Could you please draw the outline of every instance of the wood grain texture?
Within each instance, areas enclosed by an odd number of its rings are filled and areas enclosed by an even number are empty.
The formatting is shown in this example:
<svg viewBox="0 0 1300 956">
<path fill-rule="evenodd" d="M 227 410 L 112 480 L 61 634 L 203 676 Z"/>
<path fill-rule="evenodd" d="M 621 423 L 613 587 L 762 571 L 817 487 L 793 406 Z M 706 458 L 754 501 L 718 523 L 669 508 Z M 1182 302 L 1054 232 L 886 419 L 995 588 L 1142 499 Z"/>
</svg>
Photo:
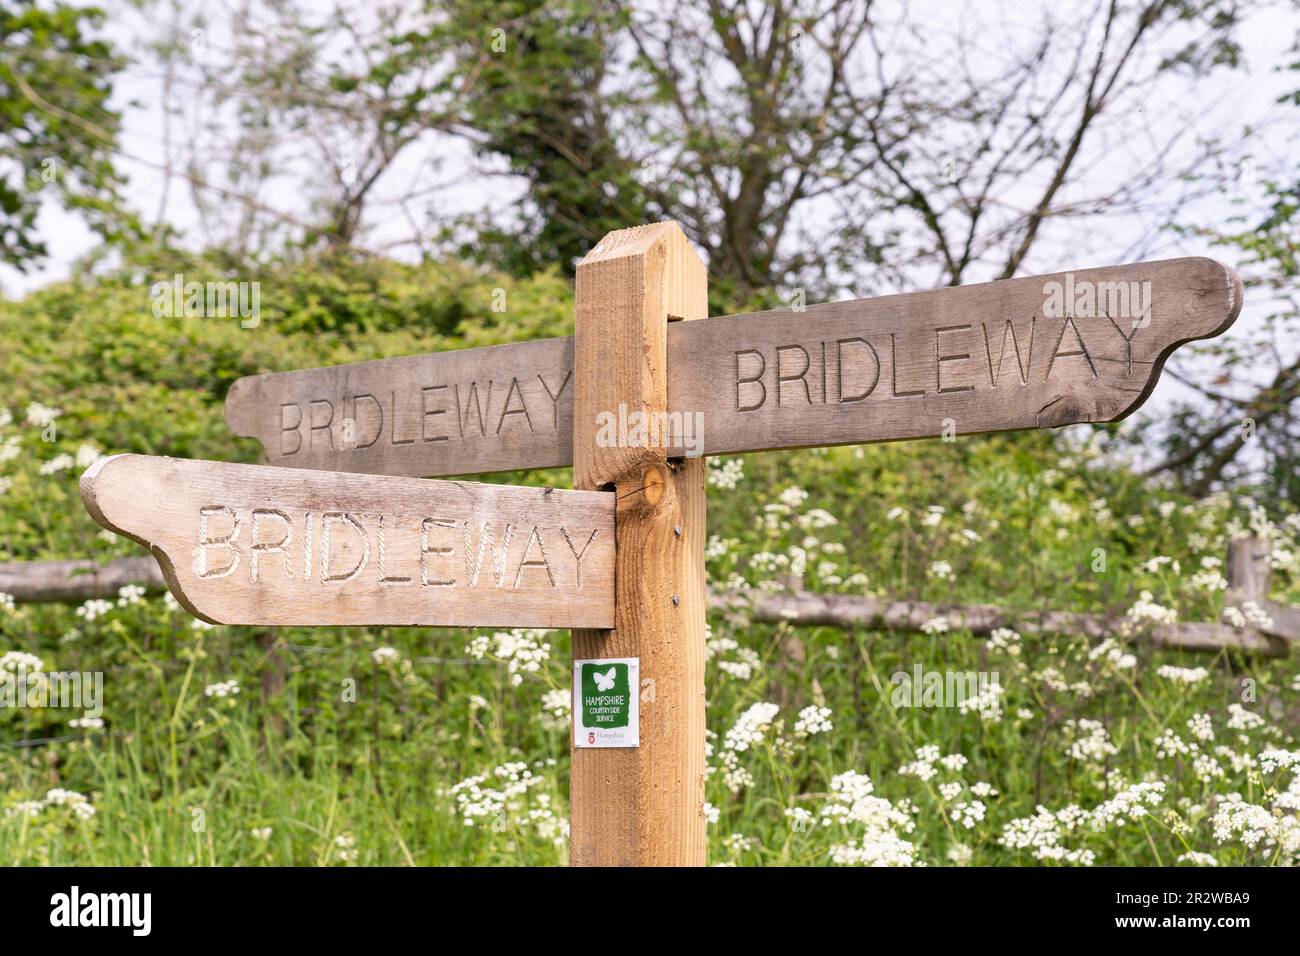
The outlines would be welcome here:
<svg viewBox="0 0 1300 956">
<path fill-rule="evenodd" d="M 1023 634 L 1055 633 L 1083 635 L 1096 641 L 1115 637 L 1128 620 L 1123 616 L 1049 610 L 1037 611 L 979 604 L 963 605 L 811 592 L 763 594 L 710 594 L 710 608 L 737 621 L 782 624 L 792 627 L 830 627 L 848 630 L 865 629 L 923 634 L 923 625 L 939 617 L 948 621 L 953 629 L 968 630 L 973 636 L 987 635 L 999 627 L 1013 628 Z M 1285 633 L 1276 622 L 1270 629 L 1236 628 L 1215 622 L 1180 622 L 1170 625 L 1160 625 L 1140 634 L 1137 639 L 1154 645 L 1210 653 L 1221 653 L 1228 647 L 1264 656 L 1286 656 L 1288 643 L 1300 638 L 1300 629 L 1292 628 Z"/>
<path fill-rule="evenodd" d="M 145 545 L 157 559 L 168 587 L 185 608 L 203 620 L 223 624 L 561 627 L 613 624 L 614 502 L 612 494 L 400 478 L 391 478 L 123 454 L 102 460 L 82 475 L 81 494 L 88 511 L 101 525 Z"/>
<path fill-rule="evenodd" d="M 557 338 L 241 378 L 232 385 L 226 397 L 226 420 L 235 434 L 259 439 L 271 464 L 302 468 L 410 476 L 469 474 L 571 465 L 573 339 Z"/>
<path fill-rule="evenodd" d="M 1263 633 L 1292 642 L 1300 642 L 1300 607 L 1270 600 L 1268 596 L 1271 576 L 1270 549 L 1268 542 L 1254 537 L 1241 537 L 1229 541 L 1226 569 L 1228 587 L 1225 596 L 1225 607 L 1236 607 Z M 1260 611 L 1266 617 L 1262 620 L 1257 617 Z"/>
<path fill-rule="evenodd" d="M 1132 412 L 1148 397 L 1169 354 L 1183 342 L 1222 334 L 1241 311 L 1241 284 L 1235 273 L 1211 259 L 1184 258 L 809 307 L 803 315 L 782 311 L 712 319 L 694 328 L 669 329 L 670 372 L 670 396 L 674 410 L 706 412 L 705 447 L 709 454 L 918 438 L 1064 425 L 1117 420 Z"/>
<path fill-rule="evenodd" d="M 121 588 L 128 585 L 139 586 L 150 592 L 163 591 L 166 586 L 156 561 L 149 557 L 116 558 L 104 563 L 83 559 L 42 562 L 15 562 L 0 564 L 0 593 L 10 594 L 17 603 L 60 602 L 80 602 L 97 598 L 117 598 Z"/>
<path fill-rule="evenodd" d="M 728 592 L 708 592 L 708 608 L 743 619 L 803 626 L 873 627 L 918 631 L 923 623 L 942 614 L 953 614 L 975 635 L 987 634 L 999 626 L 1017 627 L 1025 632 L 1042 631 L 1044 624 L 1053 624 L 1067 632 L 1103 637 L 1114 632 L 1127 619 L 1100 615 L 1074 615 L 1068 620 L 1052 616 L 1069 613 L 1016 610 L 989 605 L 944 605 L 842 595 L 827 595 L 797 590 L 791 592 L 741 596 Z M 70 602 L 117 597 L 119 587 L 133 583 L 153 593 L 167 588 L 156 561 L 151 558 L 117 558 L 100 565 L 90 561 L 14 562 L 0 565 L 0 593 L 10 593 L 17 603 Z M 1183 644 L 1177 625 L 1157 629 L 1154 637 L 1170 646 L 1211 651 L 1234 646 L 1267 653 L 1286 650 L 1285 644 L 1259 641 L 1259 634 L 1291 643 L 1300 642 L 1300 607 L 1263 599 L 1256 601 L 1272 619 L 1269 624 L 1239 630 L 1226 625 L 1192 623 L 1198 628 L 1218 629 L 1220 644 L 1206 647 L 1193 631 L 1191 645 Z"/>
<path fill-rule="evenodd" d="M 663 448 L 600 447 L 591 424 L 597 411 L 626 406 L 652 412 L 666 408 L 665 348 L 668 318 L 699 319 L 706 315 L 707 278 L 704 267 L 675 223 L 663 223 L 608 235 L 577 268 L 575 484 L 588 488 L 613 483 L 616 489 L 616 621 L 613 631 L 574 630 L 574 659 L 633 657 L 640 659 L 640 748 L 631 749 L 571 749 L 570 852 L 573 865 L 702 865 L 705 861 L 704 779 L 705 767 L 705 494 L 703 458 L 670 463 Z"/>
<path fill-rule="evenodd" d="M 589 354 L 590 373 L 622 375 L 657 395 L 666 378 L 668 412 L 703 415 L 703 452 L 713 454 L 929 437 L 1095 422 L 1123 419 L 1148 397 L 1169 354 L 1183 342 L 1222 334 L 1241 311 L 1242 287 L 1234 271 L 1208 258 L 1183 258 L 820 305 L 670 325 L 665 347 L 653 341 L 635 368 L 625 368 L 599 346 Z M 401 475 L 454 475 L 573 464 L 574 428 L 586 438 L 596 427 L 590 407 L 574 417 L 574 340 L 555 339 L 240 379 L 227 396 L 227 418 L 235 433 L 259 438 L 272 464 Z M 635 322 L 646 304 L 631 273 L 643 268 L 627 244 L 649 241 L 627 229 L 588 256 L 585 282 L 627 282 L 620 322 Z M 696 315 L 705 310 L 690 282 L 664 307 L 670 316 Z M 607 474 L 654 455 L 627 449 L 606 459 Z M 695 259 L 670 250 L 666 269 L 703 270 Z M 591 297 L 580 295 L 578 309 L 591 308 Z"/>
</svg>

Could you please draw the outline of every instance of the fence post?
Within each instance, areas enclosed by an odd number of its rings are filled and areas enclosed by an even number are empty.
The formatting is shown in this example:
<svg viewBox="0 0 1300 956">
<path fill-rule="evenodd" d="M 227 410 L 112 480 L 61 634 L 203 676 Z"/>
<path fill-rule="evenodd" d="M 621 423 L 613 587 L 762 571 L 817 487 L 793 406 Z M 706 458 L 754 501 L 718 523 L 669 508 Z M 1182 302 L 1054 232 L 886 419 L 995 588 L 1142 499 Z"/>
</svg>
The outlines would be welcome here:
<svg viewBox="0 0 1300 956">
<path fill-rule="evenodd" d="M 261 663 L 261 702 L 265 711 L 278 705 L 277 699 L 285 688 L 287 671 L 286 663 L 279 653 L 281 642 L 274 632 L 260 631 L 254 635 L 255 644 L 263 653 L 264 657 Z M 273 711 L 265 714 L 266 724 L 265 734 L 269 737 L 274 737 L 277 741 L 283 738 L 285 726 L 283 716 L 279 713 Z"/>
<path fill-rule="evenodd" d="M 1230 604 L 1239 605 L 1247 600 L 1262 604 L 1267 599 L 1270 579 L 1269 549 L 1266 543 L 1255 537 L 1238 537 L 1229 542 L 1227 560 L 1228 600 Z"/>
<path fill-rule="evenodd" d="M 634 748 L 571 748 L 570 805 L 570 860 L 573 865 L 703 865 L 705 858 L 704 784 L 705 464 L 701 457 L 673 461 L 664 447 L 632 447 L 598 438 L 597 414 L 667 413 L 667 327 L 670 320 L 702 319 L 707 315 L 707 272 L 677 223 L 667 222 L 608 233 L 577 266 L 574 362 L 574 482 L 576 488 L 616 490 L 615 625 L 613 631 L 573 630 L 574 659 L 636 657 L 640 665 L 640 747 Z"/>
</svg>

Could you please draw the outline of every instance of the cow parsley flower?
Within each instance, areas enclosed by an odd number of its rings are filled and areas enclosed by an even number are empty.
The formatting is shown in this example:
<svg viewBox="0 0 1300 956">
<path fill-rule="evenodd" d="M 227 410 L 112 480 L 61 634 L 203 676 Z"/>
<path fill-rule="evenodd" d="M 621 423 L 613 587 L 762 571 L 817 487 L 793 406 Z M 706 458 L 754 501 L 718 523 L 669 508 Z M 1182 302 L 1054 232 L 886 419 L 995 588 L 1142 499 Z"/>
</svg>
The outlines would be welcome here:
<svg viewBox="0 0 1300 956">
<path fill-rule="evenodd" d="M 983 822 L 986 816 L 986 806 L 981 800 L 971 800 L 958 803 L 953 808 L 954 816 L 965 829 L 974 829 L 979 823 Z"/>
<path fill-rule="evenodd" d="M 118 607 L 127 607 L 140 603 L 146 593 L 146 589 L 141 585 L 128 584 L 118 589 L 118 599 L 117 603 Z"/>
<path fill-rule="evenodd" d="M 779 711 L 779 706 L 773 703 L 759 702 L 750 706 L 727 732 L 724 739 L 724 748 L 735 753 L 747 751 L 751 746 L 760 743 Z"/>
<path fill-rule="evenodd" d="M 1179 562 L 1171 557 L 1165 556 L 1158 556 L 1148 560 L 1141 565 L 1141 569 L 1148 573 L 1154 574 L 1158 573 L 1162 567 L 1168 565 L 1175 575 L 1180 574 L 1181 570 Z"/>
<path fill-rule="evenodd" d="M 1178 616 L 1176 609 L 1164 607 L 1154 602 L 1152 592 L 1147 590 L 1140 591 L 1139 599 L 1127 612 L 1128 619 L 1136 624 L 1170 625 L 1177 622 Z"/>
<path fill-rule="evenodd" d="M 969 762 L 967 758 L 962 754 L 958 753 L 953 753 L 941 757 L 938 762 L 951 772 L 958 772 L 964 768 Z"/>
<path fill-rule="evenodd" d="M 522 684 L 525 674 L 537 674 L 550 657 L 551 645 L 542 639 L 551 632 L 546 629 L 515 629 L 510 631 L 497 632 L 490 636 L 476 635 L 466 648 L 466 655 L 478 659 L 491 658 L 506 663 L 510 685 L 515 688 Z"/>
<path fill-rule="evenodd" d="M 761 660 L 757 652 L 751 648 L 736 646 L 732 649 L 733 659 L 729 660 L 719 660 L 718 665 L 720 670 L 741 681 L 749 681 L 760 667 Z M 733 645 L 737 642 L 731 641 Z"/>
<path fill-rule="evenodd" d="M 71 810 L 76 817 L 81 820 L 88 820 L 95 815 L 95 809 L 87 796 L 77 792 L 60 788 L 55 788 L 48 790 L 44 800 L 45 807 L 65 807 Z"/>
<path fill-rule="evenodd" d="M 836 517 L 823 509 L 810 510 L 797 518 L 797 525 L 806 530 L 810 529 L 818 530 L 834 526 L 839 523 Z"/>
<path fill-rule="evenodd" d="M 1265 629 L 1273 628 L 1273 618 L 1253 600 L 1247 600 L 1242 603 L 1240 608 L 1248 625 L 1258 628 Z"/>
<path fill-rule="evenodd" d="M 814 818 L 813 814 L 805 808 L 801 807 L 792 807 L 785 809 L 784 814 L 785 818 L 790 821 L 790 828 L 797 832 L 804 832 L 808 830 L 812 827 Z"/>
<path fill-rule="evenodd" d="M 1209 677 L 1209 672 L 1205 667 L 1185 668 L 1172 665 L 1162 665 L 1157 670 L 1157 675 L 1173 682 L 1192 685 L 1202 682 Z"/>
<path fill-rule="evenodd" d="M 914 760 L 899 767 L 898 774 L 906 776 L 915 776 L 922 781 L 928 781 L 936 775 L 937 771 L 934 765 L 940 760 L 941 753 L 937 745 L 928 744 L 923 746 L 916 751 Z"/>
<path fill-rule="evenodd" d="M 390 664 L 394 664 L 401 660 L 401 655 L 396 649 L 388 646 L 382 646 L 373 650 L 370 655 L 374 664 L 381 666 Z"/>
<path fill-rule="evenodd" d="M 1193 574 L 1187 581 L 1185 585 L 1188 589 L 1212 592 L 1222 591 L 1227 589 L 1229 582 L 1218 570 L 1210 569 L 1203 569 Z"/>
<path fill-rule="evenodd" d="M 794 732 L 797 737 L 806 737 L 821 733 L 829 733 L 834 729 L 831 720 L 832 712 L 830 708 L 822 706 L 810 705 L 802 709 L 794 725 Z"/>
<path fill-rule="evenodd" d="M 1066 751 L 1068 757 L 1087 763 L 1101 763 L 1106 757 L 1115 755 L 1118 751 L 1115 745 L 1111 742 L 1105 727 L 1101 722 L 1088 719 L 1068 719 L 1063 726 L 1069 742 Z"/>
<path fill-rule="evenodd" d="M 113 608 L 113 603 L 103 599 L 89 599 L 76 609 L 76 616 L 84 618 L 88 623 L 110 612 Z"/>
<path fill-rule="evenodd" d="M 26 408 L 25 416 L 28 423 L 39 428 L 53 423 L 57 417 L 62 414 L 62 410 L 46 406 L 36 401 L 32 401 Z"/>
<path fill-rule="evenodd" d="M 1070 524 L 1076 522 L 1079 517 L 1079 512 L 1077 508 L 1066 502 L 1054 498 L 1048 501 L 1048 509 L 1057 522 L 1063 524 Z"/>
<path fill-rule="evenodd" d="M 1202 742 L 1213 742 L 1214 734 L 1212 722 L 1209 713 L 1199 713 L 1188 719 L 1187 724 L 1189 731 L 1194 738 Z"/>
<path fill-rule="evenodd" d="M 224 698 L 237 696 L 240 690 L 239 682 L 236 678 L 211 684 L 206 686 L 204 690 L 205 697 Z"/>
<path fill-rule="evenodd" d="M 1260 716 L 1248 710 L 1238 703 L 1233 703 L 1228 705 L 1229 718 L 1227 722 L 1227 728 L 1237 730 L 1252 730 L 1266 726 L 1266 721 Z"/>
<path fill-rule="evenodd" d="M 942 560 L 938 560 L 931 563 L 929 570 L 929 575 L 939 580 L 945 580 L 951 577 L 953 572 L 952 566 L 948 561 Z"/>
<path fill-rule="evenodd" d="M 950 630 L 950 623 L 946 617 L 941 616 L 925 620 L 920 627 L 921 631 L 927 634 L 932 635 L 944 633 Z"/>
<path fill-rule="evenodd" d="M 783 490 L 778 497 L 781 502 L 789 508 L 793 510 L 799 508 L 807 500 L 809 496 L 808 492 L 801 488 L 793 486 Z"/>
<path fill-rule="evenodd" d="M 1249 803 L 1238 793 L 1231 793 L 1223 797 L 1211 821 L 1215 839 L 1221 844 L 1235 837 L 1249 850 L 1261 844 L 1268 845 L 1275 843 L 1280 830 L 1272 812 L 1265 807 Z"/>
<path fill-rule="evenodd" d="M 1117 670 L 1129 670 L 1135 668 L 1137 663 L 1136 657 L 1130 653 L 1126 653 L 1118 643 L 1112 638 L 1107 638 L 1089 650 L 1089 661 L 1101 661 L 1105 664 Z"/>
<path fill-rule="evenodd" d="M 978 714 L 981 719 L 995 722 L 1001 720 L 1003 713 L 1001 703 L 1005 690 L 996 678 L 996 673 L 993 680 L 986 683 L 981 682 L 978 692 L 973 696 L 964 697 L 957 705 L 959 712 L 963 714 L 974 713 Z"/>
<path fill-rule="evenodd" d="M 743 478 L 743 458 L 729 458 L 725 459 L 714 457 L 708 459 L 707 485 L 724 490 L 734 490 Z"/>
<path fill-rule="evenodd" d="M 39 672 L 43 671 L 43 662 L 40 657 L 26 652 L 18 651 L 10 651 L 0 656 L 0 673 Z"/>
<path fill-rule="evenodd" d="M 994 628 L 985 644 L 986 649 L 992 652 L 1001 652 L 1011 656 L 1018 656 L 1021 652 L 1021 636 L 1013 629 L 1002 627 Z"/>
<path fill-rule="evenodd" d="M 572 713 L 572 696 L 568 690 L 560 688 L 546 691 L 542 696 L 541 701 L 543 713 L 543 722 L 554 728 L 567 726 Z"/>
<path fill-rule="evenodd" d="M 83 443 L 78 447 L 75 458 L 76 467 L 82 470 L 88 469 L 103 457 L 99 449 L 94 445 L 87 443 Z"/>
<path fill-rule="evenodd" d="M 545 807 L 549 805 L 549 796 L 544 794 L 533 795 L 533 791 L 545 785 L 545 778 L 532 773 L 524 761 L 506 762 L 492 770 L 463 779 L 451 788 L 450 793 L 454 799 L 458 813 L 465 827 L 489 821 L 499 830 L 511 817 L 527 819 L 529 806 Z M 547 796 L 547 800 L 541 801 L 540 796 Z"/>
<path fill-rule="evenodd" d="M 66 453 L 62 453 L 43 463 L 38 470 L 41 475 L 46 476 L 56 474 L 70 469 L 74 466 L 75 462 L 72 456 Z"/>
<path fill-rule="evenodd" d="M 1265 773 L 1272 773 L 1279 769 L 1295 770 L 1300 768 L 1300 752 L 1277 749 L 1268 749 L 1259 754 L 1260 769 Z"/>
<path fill-rule="evenodd" d="M 915 846 L 902 837 L 916 827 L 907 810 L 873 794 L 874 786 L 868 776 L 853 770 L 834 776 L 831 782 L 832 802 L 821 809 L 824 823 L 862 826 L 863 830 L 860 840 L 833 846 L 830 854 L 833 862 L 840 865 L 879 866 L 911 866 L 917 864 Z"/>
<path fill-rule="evenodd" d="M 344 833 L 336 836 L 334 842 L 338 859 L 342 862 L 354 862 L 357 858 L 358 852 L 355 848 L 355 838 L 350 834 Z"/>
<path fill-rule="evenodd" d="M 1126 822 L 1132 822 L 1148 814 L 1148 807 L 1156 806 L 1163 800 L 1166 788 L 1164 781 L 1154 781 L 1134 784 L 1117 793 L 1110 799 L 1096 806 L 1089 815 L 1088 822 L 1094 831 L 1103 831 L 1114 825 L 1122 825 Z"/>
<path fill-rule="evenodd" d="M 962 844 L 953 844 L 947 852 L 947 858 L 948 862 L 955 866 L 968 866 L 971 862 L 973 858 L 973 851 L 968 845 Z"/>
<path fill-rule="evenodd" d="M 754 838 L 745 836 L 738 833 L 733 833 L 723 838 L 723 845 L 728 851 L 734 855 L 738 855 L 744 852 L 752 850 L 757 846 L 757 842 Z"/>
</svg>

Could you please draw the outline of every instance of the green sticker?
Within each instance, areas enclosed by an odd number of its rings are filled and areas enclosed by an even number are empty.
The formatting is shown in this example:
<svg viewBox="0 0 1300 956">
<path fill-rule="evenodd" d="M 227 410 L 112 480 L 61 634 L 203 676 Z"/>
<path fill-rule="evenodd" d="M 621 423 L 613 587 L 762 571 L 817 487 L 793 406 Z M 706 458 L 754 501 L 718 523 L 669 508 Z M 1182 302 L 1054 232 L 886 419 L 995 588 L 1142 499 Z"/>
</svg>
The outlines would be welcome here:
<svg viewBox="0 0 1300 956">
<path fill-rule="evenodd" d="M 639 747 L 638 660 L 634 658 L 574 661 L 574 684 L 575 688 L 574 719 L 575 746 L 581 747 Z"/>
<path fill-rule="evenodd" d="M 631 706 L 628 667 L 626 663 L 617 662 L 609 664 L 591 662 L 581 665 L 581 713 L 583 725 L 590 728 L 610 729 L 628 726 Z"/>
</svg>

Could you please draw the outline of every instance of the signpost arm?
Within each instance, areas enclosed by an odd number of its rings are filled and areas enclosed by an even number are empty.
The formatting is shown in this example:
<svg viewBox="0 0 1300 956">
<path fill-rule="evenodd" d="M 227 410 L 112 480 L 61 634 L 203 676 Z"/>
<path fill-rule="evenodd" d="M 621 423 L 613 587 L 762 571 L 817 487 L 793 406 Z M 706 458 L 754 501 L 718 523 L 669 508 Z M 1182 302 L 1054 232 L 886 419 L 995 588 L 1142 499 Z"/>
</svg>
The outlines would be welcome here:
<svg viewBox="0 0 1300 956">
<path fill-rule="evenodd" d="M 616 492 L 615 627 L 611 630 L 573 630 L 574 659 L 636 657 L 640 662 L 640 716 L 639 748 L 571 748 L 570 855 L 573 865 L 703 865 L 705 861 L 704 775 L 705 769 L 705 465 L 703 457 L 670 460 L 669 451 L 648 441 L 635 445 L 636 430 L 619 425 L 638 412 L 647 415 L 668 412 L 667 322 L 706 318 L 707 272 L 677 223 L 666 222 L 610 233 L 578 264 L 576 282 L 574 445 L 574 487 L 591 490 L 613 486 Z"/>
</svg>

